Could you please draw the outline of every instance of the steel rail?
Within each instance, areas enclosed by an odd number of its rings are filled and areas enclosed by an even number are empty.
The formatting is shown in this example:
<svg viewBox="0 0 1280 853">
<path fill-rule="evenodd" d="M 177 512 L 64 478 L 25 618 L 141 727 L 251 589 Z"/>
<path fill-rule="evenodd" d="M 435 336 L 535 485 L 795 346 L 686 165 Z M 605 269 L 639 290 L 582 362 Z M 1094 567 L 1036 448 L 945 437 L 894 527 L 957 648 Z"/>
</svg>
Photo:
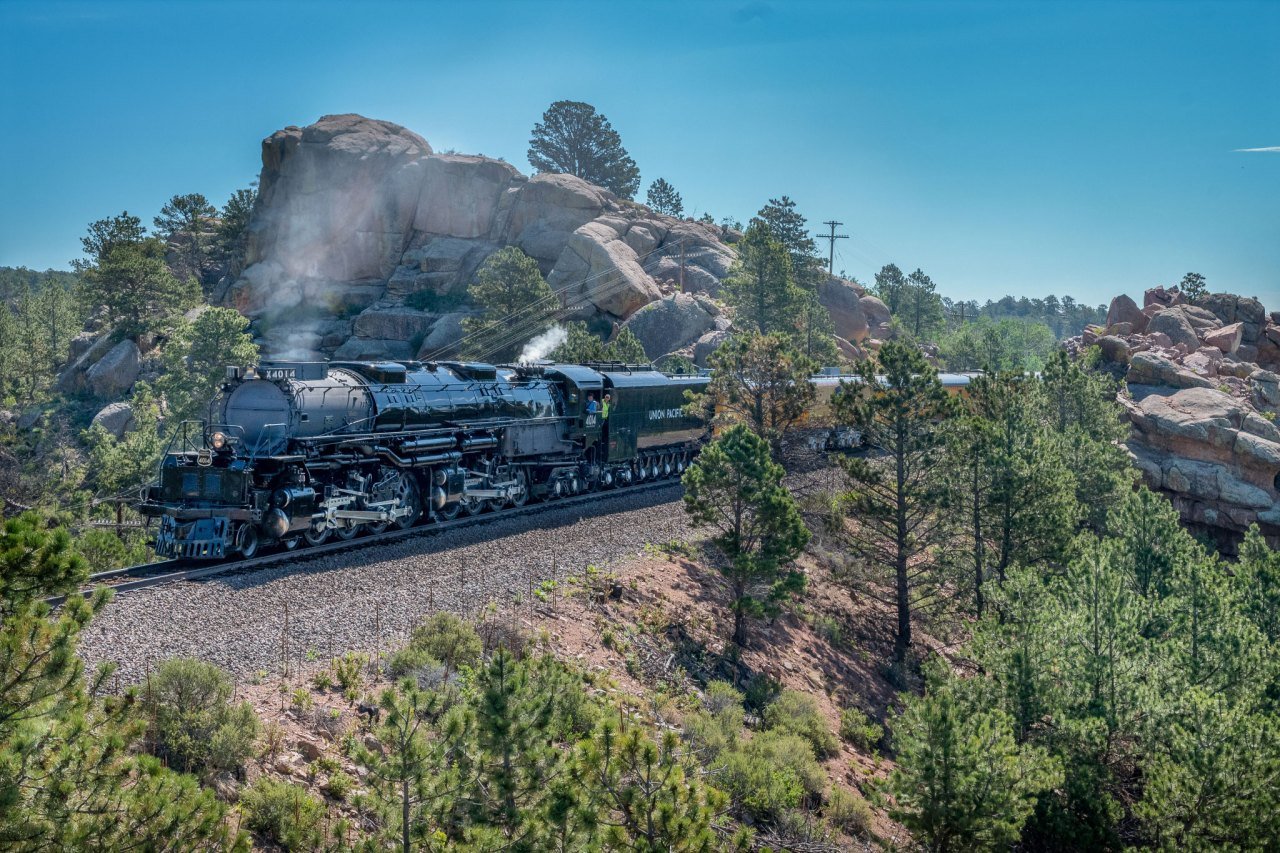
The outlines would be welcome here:
<svg viewBox="0 0 1280 853">
<path fill-rule="evenodd" d="M 76 594 L 87 595 L 100 586 L 106 586 L 118 594 L 168 583 L 202 579 L 218 575 L 258 570 L 278 564 L 308 561 L 314 558 L 414 538 L 427 536 L 497 520 L 537 514 L 565 507 L 679 486 L 681 481 L 679 477 L 602 491 L 589 491 L 579 495 L 489 511 L 470 516 L 418 524 L 402 530 L 391 530 L 347 540 L 335 540 L 313 546 L 301 546 L 293 550 L 281 550 L 252 558 L 199 564 L 194 568 L 164 571 L 195 562 L 190 560 L 170 560 L 104 571 L 90 575 L 84 587 Z M 44 599 L 52 608 L 61 605 L 69 596 L 54 596 Z M 115 578 L 127 577 L 133 573 L 145 576 L 108 585 L 102 582 Z"/>
</svg>

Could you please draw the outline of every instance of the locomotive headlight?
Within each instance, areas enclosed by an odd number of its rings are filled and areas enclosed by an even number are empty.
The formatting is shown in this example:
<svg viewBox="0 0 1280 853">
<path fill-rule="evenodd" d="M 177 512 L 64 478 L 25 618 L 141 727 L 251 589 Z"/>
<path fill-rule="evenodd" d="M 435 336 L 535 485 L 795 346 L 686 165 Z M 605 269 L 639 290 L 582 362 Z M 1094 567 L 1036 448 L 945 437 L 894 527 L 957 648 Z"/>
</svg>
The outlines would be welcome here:
<svg viewBox="0 0 1280 853">
<path fill-rule="evenodd" d="M 222 431 L 216 431 L 210 435 L 210 444 L 213 449 L 220 450 L 226 446 L 227 442 L 227 437 Z"/>
</svg>

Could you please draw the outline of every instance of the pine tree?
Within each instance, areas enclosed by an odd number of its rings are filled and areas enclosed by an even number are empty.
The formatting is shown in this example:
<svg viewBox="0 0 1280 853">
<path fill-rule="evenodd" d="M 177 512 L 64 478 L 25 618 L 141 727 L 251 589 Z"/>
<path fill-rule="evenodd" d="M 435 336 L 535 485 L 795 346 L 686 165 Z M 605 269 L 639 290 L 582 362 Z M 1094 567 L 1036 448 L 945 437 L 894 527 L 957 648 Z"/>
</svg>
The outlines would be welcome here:
<svg viewBox="0 0 1280 853">
<path fill-rule="evenodd" d="M 664 731 L 660 743 L 655 743 L 633 726 L 620 730 L 610 718 L 600 725 L 593 737 L 578 746 L 569 783 L 583 794 L 594 825 L 600 828 L 602 849 L 648 853 L 694 853 L 721 849 L 710 825 L 725 803 L 724 795 L 689 778 L 679 751 L 679 740 L 673 731 Z"/>
<path fill-rule="evenodd" d="M 905 290 L 903 294 L 902 319 L 914 338 L 918 340 L 929 339 L 943 324 L 942 304 L 934 283 L 920 268 L 907 277 Z"/>
<path fill-rule="evenodd" d="M 1002 582 L 1013 563 L 1032 564 L 1060 561 L 1075 531 L 1080 512 L 1076 499 L 1073 477 L 1064 465 L 1038 417 L 1039 406 L 1035 396 L 1041 391 L 1034 379 L 1016 372 L 976 377 L 970 385 L 969 406 L 991 429 L 985 459 L 993 478 L 988 509 L 990 515 L 987 526 L 991 534 L 993 566 Z"/>
<path fill-rule="evenodd" d="M 1107 508 L 1117 504 L 1122 494 L 1132 486 L 1135 476 L 1127 451 L 1121 443 L 1130 430 L 1116 400 L 1116 382 L 1109 377 L 1088 372 L 1061 351 L 1045 367 L 1041 377 L 1044 392 L 1041 398 L 1045 419 L 1066 468 L 1074 474 L 1077 501 L 1084 511 L 1083 522 L 1088 529 L 1099 531 L 1105 530 Z"/>
<path fill-rule="evenodd" d="M 774 334 L 736 336 L 725 342 L 708 358 L 713 377 L 704 392 L 692 398 L 692 408 L 714 418 L 721 427 L 742 422 L 768 442 L 775 460 L 780 456 L 784 439 L 813 403 L 816 393 L 808 378 L 816 372 L 817 365 L 793 349 L 785 336 Z"/>
<path fill-rule="evenodd" d="M 375 732 L 380 749 L 359 748 L 356 759 L 370 771 L 369 780 L 383 811 L 388 839 L 406 853 L 421 845 L 439 829 L 455 798 L 460 796 L 467 783 L 461 768 L 465 763 L 463 756 L 472 732 L 467 717 L 459 712 L 451 713 L 442 725 L 438 736 L 434 736 L 429 724 L 444 712 L 442 694 L 420 690 L 410 679 L 394 687 L 385 689 L 378 698 L 381 717 Z"/>
<path fill-rule="evenodd" d="M 622 145 L 620 137 L 606 117 L 588 103 L 558 100 L 550 106 L 533 129 L 527 157 L 537 172 L 554 172 L 571 174 L 609 190 L 624 199 L 633 199 L 639 187 L 640 175 L 635 162 Z"/>
<path fill-rule="evenodd" d="M 784 470 L 770 460 L 767 442 L 741 423 L 728 428 L 718 439 L 706 447 L 683 477 L 685 507 L 695 527 L 711 527 L 715 532 L 711 540 L 727 558 L 727 564 L 719 567 L 728 584 L 734 616 L 733 641 L 739 646 L 746 644 L 746 618 L 772 612 L 782 600 L 803 588 L 804 576 L 788 566 L 800 553 L 810 537 L 794 501 L 781 483 Z"/>
<path fill-rule="evenodd" d="M 1205 277 L 1199 273 L 1189 272 L 1182 279 L 1179 288 L 1187 300 L 1193 303 L 1207 295 L 1208 291 L 1205 282 Z"/>
<path fill-rule="evenodd" d="M 160 415 L 159 404 L 154 394 L 145 383 L 137 383 L 131 400 L 133 426 L 123 437 L 118 439 L 99 424 L 92 425 L 83 435 L 89 447 L 93 483 L 100 494 L 136 493 L 141 487 L 155 478 L 157 465 L 164 450 L 165 442 L 160 432 Z"/>
<path fill-rule="evenodd" d="M 986 608 L 985 582 L 989 571 L 992 531 L 986 520 L 990 514 L 997 473 L 989 464 L 996 442 L 994 424 L 967 411 L 951 422 L 944 432 L 946 445 L 944 474 L 946 478 L 947 500 L 958 526 L 965 531 L 965 543 L 952 552 L 958 560 L 963 560 L 973 582 L 975 613 L 981 618 Z"/>
<path fill-rule="evenodd" d="M 784 194 L 780 199 L 770 199 L 753 220 L 751 224 L 762 223 L 773 238 L 781 244 L 790 257 L 793 273 L 799 286 L 811 292 L 825 276 L 822 261 L 817 252 L 817 245 L 813 237 L 808 231 L 807 221 L 796 209 L 795 202 Z"/>
<path fill-rule="evenodd" d="M 466 318 L 463 322 L 464 331 L 463 350 L 472 357 L 498 361 L 512 359 L 525 342 L 549 328 L 552 316 L 561 307 L 554 293 L 541 274 L 536 262 L 517 247 L 511 246 L 499 250 L 488 257 L 477 271 L 475 282 L 468 289 L 469 296 L 481 310 L 480 315 Z"/>
<path fill-rule="evenodd" d="M 1272 644 L 1280 644 L 1280 553 L 1269 546 L 1255 524 L 1247 533 L 1241 547 L 1239 572 L 1242 601 L 1242 612 L 1253 622 Z"/>
<path fill-rule="evenodd" d="M 892 725 L 899 764 L 889 783 L 895 799 L 890 815 L 904 823 L 927 849 L 941 853 L 1005 849 L 1017 841 L 1023 825 L 1034 809 L 1039 794 L 1062 783 L 1062 768 L 1041 748 L 1015 742 L 1010 717 L 1001 710 L 966 707 L 948 687 L 937 686 L 925 697 L 908 699 L 906 709 Z"/>
<path fill-rule="evenodd" d="M 178 279 L 169 269 L 164 262 L 165 248 L 162 241 L 153 238 L 137 243 L 114 244 L 102 260 L 84 273 L 85 293 L 90 305 L 106 305 L 109 318 L 122 333 L 129 334 L 160 329 L 172 322 L 174 316 L 198 304 L 200 299 L 199 285 L 194 278 Z"/>
<path fill-rule="evenodd" d="M 192 321 L 183 319 L 179 321 L 163 352 L 165 372 L 156 385 L 167 404 L 170 422 L 175 424 L 187 418 L 202 418 L 206 416 L 209 403 L 224 380 L 226 366 L 231 365 L 245 366 L 257 364 L 260 352 L 248 331 L 249 321 L 235 309 L 210 307 L 204 310 Z"/>
<path fill-rule="evenodd" d="M 4 616 L 0 631 L 0 848 L 17 851 L 104 849 L 248 849 L 247 838 L 233 836 L 222 822 L 224 810 L 209 792 L 199 791 L 193 779 L 164 770 L 156 760 L 133 752 L 144 725 L 135 711 L 136 693 L 96 700 L 112 670 L 105 668 L 86 686 L 76 646 L 80 633 L 110 598 L 109 590 L 100 590 L 88 601 L 73 593 L 57 614 L 51 614 L 42 597 L 73 592 L 87 568 L 71 551 L 65 531 L 50 531 L 33 515 L 7 521 L 0 535 L 0 576 L 5 582 Z"/>
<path fill-rule="evenodd" d="M 71 265 L 76 271 L 82 273 L 103 263 L 114 249 L 121 246 L 135 246 L 142 243 L 146 238 L 146 230 L 139 217 L 130 215 L 127 210 L 118 215 L 95 221 L 88 226 L 88 234 L 81 238 L 82 247 L 87 259 L 72 260 Z"/>
<path fill-rule="evenodd" d="M 889 310 L 891 315 L 896 316 L 903 310 L 907 285 L 906 277 L 896 265 L 887 263 L 875 276 L 874 283 L 871 289 L 873 295 L 880 299 Z"/>
<path fill-rule="evenodd" d="M 654 212 L 680 218 L 683 214 L 683 205 L 681 196 L 669 182 L 662 178 L 658 178 L 648 187 L 646 203 Z"/>
<path fill-rule="evenodd" d="M 797 328 L 796 319 L 804 306 L 804 291 L 796 285 L 790 258 L 783 245 L 772 236 L 767 227 L 754 221 L 737 245 L 738 257 L 723 285 L 724 299 L 733 308 L 736 322 L 742 330 L 766 335 L 775 332 L 794 334 Z"/>
<path fill-rule="evenodd" d="M 877 361 L 859 364 L 856 382 L 844 384 L 834 403 L 837 420 L 861 431 L 866 443 L 880 451 L 878 456 L 840 458 L 851 489 L 845 500 L 849 515 L 857 521 L 858 531 L 849 541 L 851 552 L 869 572 L 892 579 L 896 612 L 895 660 L 904 663 L 912 642 L 912 611 L 941 604 L 937 586 L 940 564 L 937 548 L 947 533 L 939 512 L 945 497 L 945 485 L 934 469 L 941 460 L 943 439 L 938 424 L 952 415 L 955 405 L 938 380 L 937 373 L 914 347 L 892 340 L 882 347 Z"/>
<path fill-rule="evenodd" d="M 250 220 L 257 200 L 257 181 L 253 186 L 235 191 L 220 211 L 217 238 L 221 252 L 230 259 L 232 274 L 237 276 L 241 270 L 247 247 Z"/>
<path fill-rule="evenodd" d="M 175 195 L 163 206 L 159 215 L 153 219 L 157 233 L 170 242 L 180 241 L 181 273 L 198 277 L 207 255 L 207 239 L 204 233 L 217 211 L 201 193 L 193 193 L 184 195 Z"/>
</svg>

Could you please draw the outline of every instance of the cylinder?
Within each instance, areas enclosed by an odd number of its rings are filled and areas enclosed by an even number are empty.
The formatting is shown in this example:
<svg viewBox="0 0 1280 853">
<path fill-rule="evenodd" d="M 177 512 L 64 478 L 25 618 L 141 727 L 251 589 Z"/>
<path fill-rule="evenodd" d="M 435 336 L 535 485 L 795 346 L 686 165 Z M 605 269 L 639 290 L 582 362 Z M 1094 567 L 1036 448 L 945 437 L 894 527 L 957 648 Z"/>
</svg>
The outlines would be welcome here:
<svg viewBox="0 0 1280 853">
<path fill-rule="evenodd" d="M 497 446 L 498 442 L 497 438 L 492 436 L 478 436 L 464 438 L 461 443 L 461 449 L 465 451 L 480 449 L 492 448 Z"/>
<path fill-rule="evenodd" d="M 402 452 L 413 452 L 425 450 L 432 450 L 450 448 L 454 446 L 456 440 L 454 436 L 436 436 L 407 441 L 401 444 L 401 448 Z"/>
</svg>

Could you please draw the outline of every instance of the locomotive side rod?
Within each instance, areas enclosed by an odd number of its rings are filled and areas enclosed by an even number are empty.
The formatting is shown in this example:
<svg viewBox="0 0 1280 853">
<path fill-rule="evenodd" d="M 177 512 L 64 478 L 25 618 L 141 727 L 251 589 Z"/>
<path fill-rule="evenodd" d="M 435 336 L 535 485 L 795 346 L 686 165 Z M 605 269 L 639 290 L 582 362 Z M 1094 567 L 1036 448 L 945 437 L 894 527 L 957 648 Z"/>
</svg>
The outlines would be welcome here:
<svg viewBox="0 0 1280 853">
<path fill-rule="evenodd" d="M 197 580 L 220 575 L 260 569 L 274 565 L 306 561 L 315 557 L 439 533 L 485 523 L 489 521 L 536 514 L 575 505 L 608 501 L 610 497 L 641 494 L 681 486 L 681 480 L 656 481 L 609 492 L 587 492 L 576 496 L 445 521 L 438 521 L 405 529 L 367 535 L 357 539 L 331 542 L 292 551 L 283 551 L 247 559 L 200 565 L 196 568 L 165 571 L 187 564 L 186 560 L 171 560 L 105 571 L 91 575 L 86 586 L 79 594 L 87 594 L 105 581 L 141 573 L 146 576 L 109 585 L 115 592 L 122 593 L 175 582 Z M 65 602 L 67 596 L 54 596 L 44 599 L 52 608 Z"/>
</svg>

